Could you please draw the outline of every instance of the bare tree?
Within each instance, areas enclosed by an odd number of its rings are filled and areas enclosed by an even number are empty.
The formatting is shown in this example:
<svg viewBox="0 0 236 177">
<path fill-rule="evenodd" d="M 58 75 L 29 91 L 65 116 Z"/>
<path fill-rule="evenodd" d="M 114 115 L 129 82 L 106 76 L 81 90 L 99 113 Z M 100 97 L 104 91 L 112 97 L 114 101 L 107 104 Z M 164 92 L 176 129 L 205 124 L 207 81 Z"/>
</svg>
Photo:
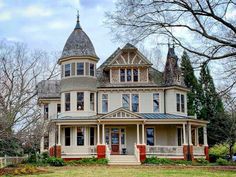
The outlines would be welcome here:
<svg viewBox="0 0 236 177">
<path fill-rule="evenodd" d="M 108 26 L 111 28 L 113 34 L 115 34 L 116 39 L 128 40 L 137 43 L 146 39 L 157 38 L 160 44 L 166 44 L 169 38 L 173 39 L 177 45 L 192 54 L 191 57 L 195 59 L 195 63 L 199 65 L 207 64 L 211 61 L 223 61 L 229 63 L 235 63 L 226 71 L 230 71 L 230 82 L 228 82 L 228 86 L 224 92 L 230 91 L 236 84 L 236 78 L 235 80 L 236 70 L 235 64 L 236 58 L 236 19 L 234 15 L 236 7 L 236 0 L 195 0 L 197 1 L 188 0 L 118 0 L 116 4 L 116 8 L 114 12 L 110 12 L 106 13 Z M 225 75 L 226 78 L 229 78 Z"/>
<path fill-rule="evenodd" d="M 1 41 L 0 44 L 0 139 L 7 137 L 26 131 L 34 124 L 39 120 L 40 116 L 40 111 L 37 106 L 37 91 L 36 86 L 39 80 L 44 79 L 42 78 L 50 79 L 58 75 L 56 65 L 56 61 L 52 57 L 45 52 L 41 51 L 31 51 L 27 48 L 25 44 L 15 43 L 9 43 L 5 41 Z M 50 62 L 50 59 L 54 60 Z"/>
</svg>

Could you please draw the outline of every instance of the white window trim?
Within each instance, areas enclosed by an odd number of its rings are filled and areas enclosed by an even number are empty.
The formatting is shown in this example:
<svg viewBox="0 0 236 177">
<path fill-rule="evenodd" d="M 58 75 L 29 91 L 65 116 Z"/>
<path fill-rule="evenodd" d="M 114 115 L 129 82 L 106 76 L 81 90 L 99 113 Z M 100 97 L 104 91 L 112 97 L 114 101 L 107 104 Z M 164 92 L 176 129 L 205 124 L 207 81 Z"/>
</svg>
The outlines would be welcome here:
<svg viewBox="0 0 236 177">
<path fill-rule="evenodd" d="M 76 126 L 75 129 L 75 146 L 80 147 L 88 146 L 87 143 L 88 137 L 86 136 L 87 134 L 87 127 L 85 126 Z M 77 142 L 77 128 L 79 127 L 84 129 L 84 145 L 78 145 Z"/>
<path fill-rule="evenodd" d="M 85 92 L 83 91 L 77 91 L 76 94 L 76 111 L 82 112 L 85 111 Z M 77 103 L 78 105 L 78 95 L 77 97 L 78 93 L 83 93 L 83 97 L 84 101 L 82 102 L 84 102 L 84 106 L 83 110 L 78 110 Z M 90 99 L 89 102 L 90 104 Z M 89 104 L 89 106 L 90 106 L 90 105 Z"/>
<path fill-rule="evenodd" d="M 118 73 L 119 78 L 119 82 L 121 83 L 135 83 L 140 82 L 140 70 L 141 69 L 137 68 L 134 69 L 137 69 L 138 73 L 138 81 L 136 81 L 134 82 L 134 75 L 133 74 L 134 68 L 124 68 L 119 68 L 119 75 Z M 124 69 L 125 71 L 125 81 L 123 82 L 121 82 L 121 74 L 120 76 L 121 69 Z M 131 71 L 131 81 L 127 81 L 127 69 L 130 69 Z M 110 81 L 111 83 L 111 78 Z"/>
<path fill-rule="evenodd" d="M 178 129 L 181 129 L 180 133 L 181 139 L 181 145 L 180 146 L 184 145 L 183 144 L 183 128 L 179 126 L 177 126 L 176 129 L 176 144 L 178 147 Z"/>
<path fill-rule="evenodd" d="M 125 94 L 129 95 L 129 105 L 130 109 L 129 110 L 133 112 L 132 107 L 132 95 L 138 95 L 138 100 L 139 106 L 138 104 L 138 109 L 137 113 L 140 113 L 140 93 L 122 93 L 121 96 L 121 107 L 123 107 L 123 95 L 127 95 Z"/>
<path fill-rule="evenodd" d="M 72 71 L 71 73 L 72 69 L 72 64 L 71 63 L 68 63 L 64 64 L 64 78 L 67 78 L 72 76 Z M 65 71 L 66 67 L 67 64 L 71 65 L 70 66 L 70 75 L 69 76 L 65 76 L 66 69 Z"/>
<path fill-rule="evenodd" d="M 160 112 L 161 108 L 161 103 L 160 99 L 161 101 L 160 96 L 161 95 L 160 92 L 153 92 L 152 95 L 152 107 L 153 113 L 160 113 L 161 111 Z M 154 103 L 153 102 L 154 98 L 154 94 L 158 94 L 159 96 L 159 110 L 160 111 L 154 112 Z"/>
<path fill-rule="evenodd" d="M 81 77 L 85 76 L 85 62 L 76 62 L 76 68 L 75 66 L 76 72 L 75 70 L 76 74 L 75 75 L 79 77 Z M 83 63 L 83 75 L 78 75 L 77 69 L 78 71 L 78 65 L 79 63 Z"/>
<path fill-rule="evenodd" d="M 101 112 L 104 113 L 108 113 L 109 111 L 109 94 L 107 93 L 102 93 L 101 96 L 101 102 L 102 100 L 101 105 Z M 107 112 L 103 112 L 103 100 L 107 100 L 108 104 L 107 102 Z M 103 99 L 103 95 L 106 94 L 107 95 L 107 99 Z"/>
<path fill-rule="evenodd" d="M 90 92 L 89 95 L 89 110 L 93 112 L 97 111 L 96 110 L 95 106 L 96 107 L 95 105 L 96 101 L 96 99 L 95 101 L 96 93 L 94 92 Z M 94 110 L 91 109 L 91 105 L 90 94 L 93 93 L 94 95 Z"/>
<path fill-rule="evenodd" d="M 186 113 L 187 109 L 186 111 L 186 103 L 187 99 L 186 101 L 186 95 L 182 93 L 179 93 L 180 92 L 176 93 L 175 98 L 176 96 L 175 101 L 176 99 L 175 103 L 176 101 L 176 112 L 185 113 Z M 177 93 L 178 94 L 180 95 L 180 111 L 177 110 Z M 183 95 L 184 97 L 184 111 L 182 111 L 182 105 L 181 107 L 182 102 L 181 99 L 181 95 Z"/>
<path fill-rule="evenodd" d="M 144 141 L 146 145 L 147 143 L 147 129 L 149 128 L 153 128 L 154 130 L 154 145 L 152 146 L 156 146 L 157 144 L 157 142 L 156 137 L 157 139 L 156 132 L 156 127 L 154 126 L 149 126 L 145 127 L 145 134 Z M 150 145 L 149 144 L 149 146 L 150 146 Z"/>
</svg>

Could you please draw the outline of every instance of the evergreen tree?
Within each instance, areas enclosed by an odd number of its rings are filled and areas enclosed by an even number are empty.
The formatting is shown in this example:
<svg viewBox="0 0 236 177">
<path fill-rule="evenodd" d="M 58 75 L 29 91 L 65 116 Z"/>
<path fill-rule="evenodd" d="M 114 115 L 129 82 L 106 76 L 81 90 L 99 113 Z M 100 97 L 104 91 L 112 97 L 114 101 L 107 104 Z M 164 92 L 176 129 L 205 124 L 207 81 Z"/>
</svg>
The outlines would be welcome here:
<svg viewBox="0 0 236 177">
<path fill-rule="evenodd" d="M 203 66 L 201 69 L 199 82 L 201 86 L 201 92 L 198 92 L 198 96 L 200 99 L 201 104 L 201 108 L 198 116 L 201 120 L 202 119 L 206 120 L 210 122 L 208 125 L 208 143 L 210 146 L 220 142 L 224 141 L 225 138 L 223 134 L 219 130 L 225 127 L 226 129 L 226 123 L 224 117 L 224 109 L 222 101 L 216 91 L 213 79 L 210 74 L 209 68 L 207 66 Z"/>
<path fill-rule="evenodd" d="M 198 112 L 199 99 L 198 101 L 197 92 L 199 88 L 198 82 L 196 77 L 188 55 L 187 52 L 184 51 L 182 57 L 181 64 L 181 68 L 183 75 L 185 84 L 190 90 L 187 95 L 187 99 L 188 115 L 196 115 L 194 114 Z"/>
</svg>

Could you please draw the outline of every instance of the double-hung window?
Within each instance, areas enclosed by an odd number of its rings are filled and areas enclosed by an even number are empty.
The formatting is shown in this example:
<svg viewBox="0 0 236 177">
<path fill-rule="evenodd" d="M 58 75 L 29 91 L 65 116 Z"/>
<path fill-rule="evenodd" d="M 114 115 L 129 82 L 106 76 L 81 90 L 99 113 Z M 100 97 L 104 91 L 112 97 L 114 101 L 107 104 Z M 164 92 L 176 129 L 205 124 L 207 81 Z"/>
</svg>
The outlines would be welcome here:
<svg viewBox="0 0 236 177">
<path fill-rule="evenodd" d="M 133 80 L 134 82 L 138 82 L 138 69 L 133 69 Z"/>
<path fill-rule="evenodd" d="M 154 128 L 146 128 L 146 137 L 147 145 L 149 145 L 153 146 L 154 144 Z"/>
<path fill-rule="evenodd" d="M 102 94 L 102 112 L 104 113 L 108 112 L 108 94 Z"/>
<path fill-rule="evenodd" d="M 65 146 L 70 146 L 70 128 L 65 128 Z"/>
<path fill-rule="evenodd" d="M 84 75 L 84 63 L 77 63 L 77 75 Z"/>
<path fill-rule="evenodd" d="M 153 112 L 159 112 L 159 104 L 160 106 L 159 101 L 159 93 L 154 93 L 153 96 Z"/>
<path fill-rule="evenodd" d="M 90 76 L 95 76 L 95 65 L 91 63 L 90 64 Z"/>
<path fill-rule="evenodd" d="M 84 92 L 77 92 L 77 110 L 84 110 Z"/>
<path fill-rule="evenodd" d="M 65 111 L 70 111 L 70 93 L 65 93 Z"/>
<path fill-rule="evenodd" d="M 130 94 L 123 94 L 122 97 L 122 107 L 130 110 Z"/>
<path fill-rule="evenodd" d="M 122 94 L 122 107 L 133 111 L 134 112 L 139 112 L 139 95 L 137 94 Z"/>
<path fill-rule="evenodd" d="M 69 77 L 71 74 L 71 64 L 65 64 L 65 77 Z"/>
<path fill-rule="evenodd" d="M 132 70 L 131 69 L 127 69 L 126 71 L 127 75 L 126 73 L 127 77 L 127 82 L 133 81 L 132 80 Z"/>
<path fill-rule="evenodd" d="M 77 127 L 77 146 L 83 146 L 84 144 L 84 140 L 85 128 L 81 127 Z"/>
<path fill-rule="evenodd" d="M 177 112 L 183 112 L 184 114 L 185 110 L 185 96 L 182 94 L 177 93 L 176 96 L 176 106 Z"/>
<path fill-rule="evenodd" d="M 94 93 L 90 93 L 90 110 L 93 111 L 95 110 L 95 100 L 94 102 L 95 99 L 95 95 L 94 97 L 95 94 Z"/>
<path fill-rule="evenodd" d="M 90 145 L 95 145 L 95 128 L 94 127 L 90 127 Z"/>
<path fill-rule="evenodd" d="M 120 82 L 125 82 L 125 69 L 120 69 Z"/>
<path fill-rule="evenodd" d="M 49 106 L 50 105 L 46 104 L 44 106 L 44 119 L 48 119 L 49 115 Z"/>
</svg>

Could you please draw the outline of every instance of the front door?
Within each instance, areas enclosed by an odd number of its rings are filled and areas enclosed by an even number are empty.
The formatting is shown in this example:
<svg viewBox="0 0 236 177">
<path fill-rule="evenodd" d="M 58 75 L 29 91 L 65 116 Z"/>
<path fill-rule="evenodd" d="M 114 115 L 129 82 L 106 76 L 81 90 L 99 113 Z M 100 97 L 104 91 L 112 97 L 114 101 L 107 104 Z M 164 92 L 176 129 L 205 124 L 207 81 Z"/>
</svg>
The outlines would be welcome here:
<svg viewBox="0 0 236 177">
<path fill-rule="evenodd" d="M 119 129 L 117 128 L 111 128 L 111 154 L 119 154 Z"/>
</svg>

